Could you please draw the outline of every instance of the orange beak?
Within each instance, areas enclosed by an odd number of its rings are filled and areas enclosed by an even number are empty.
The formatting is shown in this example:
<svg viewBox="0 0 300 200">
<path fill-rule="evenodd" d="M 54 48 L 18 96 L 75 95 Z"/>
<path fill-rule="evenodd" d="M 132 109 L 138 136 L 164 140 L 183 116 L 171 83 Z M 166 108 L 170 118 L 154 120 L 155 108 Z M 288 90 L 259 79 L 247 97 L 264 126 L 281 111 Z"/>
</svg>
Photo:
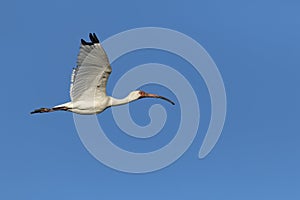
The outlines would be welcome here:
<svg viewBox="0 0 300 200">
<path fill-rule="evenodd" d="M 175 103 L 169 99 L 165 97 L 154 94 L 147 93 L 143 91 L 140 91 L 140 96 L 141 94 L 140 98 L 159 98 L 167 101 L 173 105 L 175 105 Z"/>
</svg>

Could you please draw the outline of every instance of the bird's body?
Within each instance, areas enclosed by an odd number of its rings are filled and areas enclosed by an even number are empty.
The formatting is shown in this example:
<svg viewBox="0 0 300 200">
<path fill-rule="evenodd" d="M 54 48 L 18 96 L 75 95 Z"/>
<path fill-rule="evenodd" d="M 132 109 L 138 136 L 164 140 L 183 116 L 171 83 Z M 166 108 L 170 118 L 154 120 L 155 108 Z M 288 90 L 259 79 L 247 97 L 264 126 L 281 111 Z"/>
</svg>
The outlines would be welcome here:
<svg viewBox="0 0 300 200">
<path fill-rule="evenodd" d="M 52 108 L 68 108 L 67 111 L 73 112 L 79 114 L 96 114 L 100 113 L 109 107 L 114 106 L 120 105 L 128 103 L 132 101 L 130 97 L 134 95 L 134 92 L 123 99 L 116 99 L 112 97 L 108 96 L 104 96 L 100 98 L 94 99 L 96 100 L 86 101 L 79 101 L 69 102 L 55 106 L 55 107 Z"/>
<path fill-rule="evenodd" d="M 68 111 L 80 114 L 97 114 L 112 106 L 122 105 L 138 99 L 147 97 L 152 98 L 160 98 L 170 102 L 170 103 L 175 104 L 170 100 L 161 96 L 144 92 L 139 90 L 131 92 L 128 96 L 122 99 L 117 99 L 106 95 L 106 87 L 107 81 L 112 70 L 106 54 L 95 34 L 91 34 L 89 35 L 91 42 L 86 42 L 85 40 L 81 40 L 80 51 L 77 60 L 77 67 L 73 69 L 71 80 L 70 91 L 71 102 L 69 102 L 55 106 L 51 108 L 42 108 L 34 110 L 31 114 L 49 112 L 60 110 Z"/>
</svg>

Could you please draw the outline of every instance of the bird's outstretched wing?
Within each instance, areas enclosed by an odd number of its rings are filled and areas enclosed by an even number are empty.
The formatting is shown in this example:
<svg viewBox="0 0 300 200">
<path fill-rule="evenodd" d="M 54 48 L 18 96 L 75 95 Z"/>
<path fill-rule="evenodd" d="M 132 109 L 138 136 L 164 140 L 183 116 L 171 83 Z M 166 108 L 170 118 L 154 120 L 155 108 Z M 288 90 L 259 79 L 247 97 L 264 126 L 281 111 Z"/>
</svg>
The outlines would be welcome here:
<svg viewBox="0 0 300 200">
<path fill-rule="evenodd" d="M 81 38 L 81 42 L 80 51 L 77 60 L 77 67 L 73 69 L 71 80 L 70 91 L 70 96 L 72 101 L 81 101 L 79 100 L 89 101 L 89 100 L 93 101 L 95 97 L 101 97 L 101 95 L 106 95 L 106 84 L 109 76 L 112 70 L 107 56 L 104 50 L 100 44 L 98 39 L 95 33 L 90 33 L 89 35 L 91 42 L 87 42 Z"/>
</svg>

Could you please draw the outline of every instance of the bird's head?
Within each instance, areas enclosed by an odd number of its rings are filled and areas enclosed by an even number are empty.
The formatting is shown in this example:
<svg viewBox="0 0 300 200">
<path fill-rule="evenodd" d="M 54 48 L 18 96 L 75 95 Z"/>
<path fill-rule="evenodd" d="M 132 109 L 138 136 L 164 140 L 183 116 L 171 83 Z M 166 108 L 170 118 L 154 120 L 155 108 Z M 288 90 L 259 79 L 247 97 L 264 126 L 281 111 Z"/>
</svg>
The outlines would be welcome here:
<svg viewBox="0 0 300 200">
<path fill-rule="evenodd" d="M 175 103 L 169 99 L 165 97 L 154 94 L 147 93 L 141 90 L 136 90 L 138 91 L 134 91 L 130 93 L 130 99 L 135 100 L 143 98 L 159 98 L 167 101 L 173 105 L 175 105 Z"/>
</svg>

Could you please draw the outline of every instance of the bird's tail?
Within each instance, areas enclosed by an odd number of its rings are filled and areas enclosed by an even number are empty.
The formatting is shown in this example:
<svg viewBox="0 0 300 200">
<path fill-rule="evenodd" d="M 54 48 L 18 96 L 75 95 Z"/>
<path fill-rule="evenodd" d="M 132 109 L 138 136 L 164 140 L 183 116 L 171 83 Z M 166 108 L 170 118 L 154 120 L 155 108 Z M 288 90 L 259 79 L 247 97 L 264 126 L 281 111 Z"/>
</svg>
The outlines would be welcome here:
<svg viewBox="0 0 300 200">
<path fill-rule="evenodd" d="M 61 110 L 66 111 L 70 108 L 68 108 L 64 106 L 60 107 L 47 108 L 43 108 L 37 109 L 31 112 L 30 114 L 40 113 L 51 112 Z"/>
</svg>

